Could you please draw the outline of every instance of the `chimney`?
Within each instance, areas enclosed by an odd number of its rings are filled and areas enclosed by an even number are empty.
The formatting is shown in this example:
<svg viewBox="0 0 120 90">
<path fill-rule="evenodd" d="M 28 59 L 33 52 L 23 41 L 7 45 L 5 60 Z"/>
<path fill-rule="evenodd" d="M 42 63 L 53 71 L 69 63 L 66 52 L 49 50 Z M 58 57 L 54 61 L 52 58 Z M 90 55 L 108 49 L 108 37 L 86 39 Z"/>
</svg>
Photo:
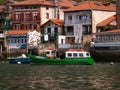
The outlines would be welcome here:
<svg viewBox="0 0 120 90">
<path fill-rule="evenodd" d="M 117 29 L 120 29 L 120 0 L 116 0 L 116 11 L 117 17 L 116 22 L 117 20 Z"/>
</svg>

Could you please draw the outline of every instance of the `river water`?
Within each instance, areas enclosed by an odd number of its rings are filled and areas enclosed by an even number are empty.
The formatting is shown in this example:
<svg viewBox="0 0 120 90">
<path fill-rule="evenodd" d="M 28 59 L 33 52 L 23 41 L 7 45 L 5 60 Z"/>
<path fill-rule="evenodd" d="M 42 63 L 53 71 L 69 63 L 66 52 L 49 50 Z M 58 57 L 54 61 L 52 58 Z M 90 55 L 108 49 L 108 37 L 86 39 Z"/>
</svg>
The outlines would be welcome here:
<svg viewBox="0 0 120 90">
<path fill-rule="evenodd" d="M 120 63 L 115 63 L 112 65 L 108 62 L 104 63 L 96 63 L 93 65 L 36 65 L 22 64 L 20 65 L 16 64 L 12 64 L 0 63 L 0 90 L 120 90 Z"/>
</svg>

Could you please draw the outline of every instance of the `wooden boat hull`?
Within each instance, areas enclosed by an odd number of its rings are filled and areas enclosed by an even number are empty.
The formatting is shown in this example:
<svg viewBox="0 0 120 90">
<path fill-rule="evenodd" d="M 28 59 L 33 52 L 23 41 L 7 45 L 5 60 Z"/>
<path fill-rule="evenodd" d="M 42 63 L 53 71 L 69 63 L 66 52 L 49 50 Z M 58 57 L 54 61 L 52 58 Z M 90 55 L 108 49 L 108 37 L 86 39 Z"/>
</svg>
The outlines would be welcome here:
<svg viewBox="0 0 120 90">
<path fill-rule="evenodd" d="M 87 64 L 91 65 L 94 64 L 94 60 L 90 57 L 86 58 L 70 58 L 60 59 L 56 58 L 50 59 L 46 57 L 37 56 L 31 55 L 29 55 L 31 65 L 32 64 L 58 64 L 62 65 L 67 64 Z"/>
</svg>

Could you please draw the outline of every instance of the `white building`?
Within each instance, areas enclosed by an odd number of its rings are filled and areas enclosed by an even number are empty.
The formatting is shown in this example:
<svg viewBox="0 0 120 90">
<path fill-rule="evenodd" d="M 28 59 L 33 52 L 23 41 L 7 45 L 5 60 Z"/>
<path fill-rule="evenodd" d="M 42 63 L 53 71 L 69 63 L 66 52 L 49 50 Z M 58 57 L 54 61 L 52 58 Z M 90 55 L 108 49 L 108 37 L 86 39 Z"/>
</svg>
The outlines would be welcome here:
<svg viewBox="0 0 120 90">
<path fill-rule="evenodd" d="M 96 32 L 97 31 L 96 28 L 97 24 L 101 22 L 107 18 L 114 15 L 116 12 L 116 7 L 112 5 L 109 3 L 98 2 L 92 1 L 86 1 L 79 4 L 79 5 L 68 9 L 64 11 L 65 17 L 65 34 L 67 38 L 66 39 L 67 43 L 79 43 L 84 42 L 83 39 L 85 35 L 89 35 Z M 88 39 L 90 39 L 90 37 L 85 37 Z"/>
</svg>

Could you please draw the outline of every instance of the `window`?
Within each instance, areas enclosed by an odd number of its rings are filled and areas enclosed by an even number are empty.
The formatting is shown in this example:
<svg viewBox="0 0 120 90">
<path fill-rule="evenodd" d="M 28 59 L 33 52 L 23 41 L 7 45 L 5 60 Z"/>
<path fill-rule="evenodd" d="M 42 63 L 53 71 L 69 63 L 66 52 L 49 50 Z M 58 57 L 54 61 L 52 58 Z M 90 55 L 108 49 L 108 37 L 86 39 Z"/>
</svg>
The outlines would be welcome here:
<svg viewBox="0 0 120 90">
<path fill-rule="evenodd" d="M 19 13 L 17 14 L 16 15 L 16 20 L 18 20 L 18 22 L 21 18 L 21 14 Z"/>
<path fill-rule="evenodd" d="M 46 13 L 46 19 L 49 19 L 49 13 Z"/>
<path fill-rule="evenodd" d="M 25 20 L 29 20 L 29 13 L 25 13 Z"/>
<path fill-rule="evenodd" d="M 92 32 L 91 25 L 83 25 L 83 34 L 85 35 L 93 33 Z"/>
<path fill-rule="evenodd" d="M 18 43 L 20 43 L 20 39 L 18 39 Z"/>
<path fill-rule="evenodd" d="M 13 39 L 11 39 L 10 43 L 13 43 Z"/>
<path fill-rule="evenodd" d="M 21 43 L 25 42 L 23 41 L 25 40 L 21 39 Z"/>
<path fill-rule="evenodd" d="M 74 30 L 73 26 L 68 26 L 67 28 L 66 35 L 74 35 Z"/>
<path fill-rule="evenodd" d="M 46 10 L 50 9 L 48 8 L 50 7 L 46 7 Z"/>
<path fill-rule="evenodd" d="M 46 54 L 50 54 L 49 50 L 48 52 L 47 50 Z"/>
<path fill-rule="evenodd" d="M 48 34 L 51 33 L 51 28 L 47 28 L 47 32 Z"/>
<path fill-rule="evenodd" d="M 29 7 L 27 6 L 25 6 L 25 9 L 29 9 Z"/>
<path fill-rule="evenodd" d="M 90 56 L 90 54 L 88 53 L 86 53 L 86 56 Z"/>
<path fill-rule="evenodd" d="M 79 53 L 79 57 L 83 57 L 83 54 L 81 53 Z"/>
<path fill-rule="evenodd" d="M 60 19 L 60 15 L 58 13 L 57 15 L 57 19 Z"/>
<path fill-rule="evenodd" d="M 73 57 L 77 57 L 77 53 L 73 53 Z"/>
<path fill-rule="evenodd" d="M 72 16 L 68 16 L 68 20 L 72 20 Z"/>
<path fill-rule="evenodd" d="M 15 38 L 14 41 L 16 43 L 17 43 Z"/>
<path fill-rule="evenodd" d="M 38 18 L 38 12 L 33 12 L 33 16 L 34 20 L 37 20 Z"/>
<path fill-rule="evenodd" d="M 72 57 L 72 53 L 68 53 L 68 57 Z"/>
<path fill-rule="evenodd" d="M 21 28 L 20 24 L 17 24 L 16 26 L 16 30 L 20 30 Z"/>
<path fill-rule="evenodd" d="M 34 5 L 33 8 L 33 9 L 37 9 L 39 7 Z"/>
<path fill-rule="evenodd" d="M 25 39 L 25 43 L 27 43 L 27 39 Z"/>
<path fill-rule="evenodd" d="M 82 20 L 82 16 L 80 15 L 76 15 L 76 20 L 81 21 Z"/>
<path fill-rule="evenodd" d="M 58 27 L 56 27 L 54 28 L 55 32 L 54 30 L 55 34 L 58 34 Z"/>
</svg>

